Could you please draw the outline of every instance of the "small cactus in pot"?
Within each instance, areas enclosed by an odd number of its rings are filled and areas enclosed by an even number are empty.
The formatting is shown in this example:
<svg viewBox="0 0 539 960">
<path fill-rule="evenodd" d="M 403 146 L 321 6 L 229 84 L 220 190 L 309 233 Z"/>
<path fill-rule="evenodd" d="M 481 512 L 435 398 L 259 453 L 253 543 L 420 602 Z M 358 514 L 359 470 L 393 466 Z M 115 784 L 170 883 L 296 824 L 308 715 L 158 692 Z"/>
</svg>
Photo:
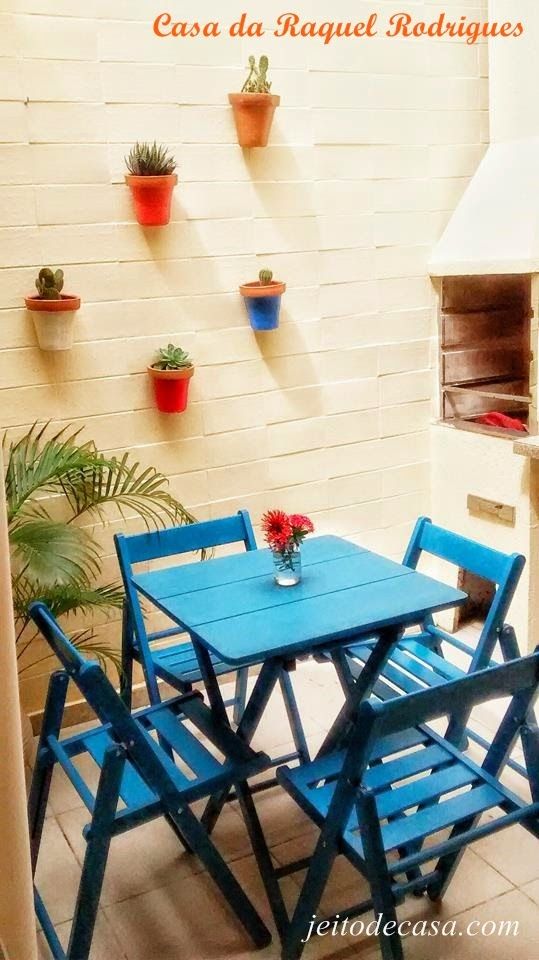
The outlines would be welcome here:
<svg viewBox="0 0 539 960">
<path fill-rule="evenodd" d="M 158 145 L 154 140 L 154 144 L 137 142 L 132 148 L 125 160 L 128 172 L 125 178 L 132 194 L 137 220 L 142 226 L 161 226 L 169 223 L 171 212 L 172 194 L 178 178 L 175 172 L 177 163 L 166 147 Z"/>
<path fill-rule="evenodd" d="M 148 368 L 148 372 L 152 381 L 157 408 L 160 412 L 169 413 L 182 413 L 186 408 L 188 399 L 189 385 L 194 372 L 193 362 L 188 353 L 182 348 L 169 342 L 168 346 L 160 349 L 155 360 Z"/>
<path fill-rule="evenodd" d="M 64 275 L 63 270 L 59 269 L 53 272 L 49 267 L 41 269 L 35 282 L 36 288 L 41 299 L 48 300 L 60 300 L 62 291 L 64 284 Z"/>
<path fill-rule="evenodd" d="M 264 268 L 259 271 L 259 283 L 262 287 L 271 284 L 273 277 L 273 273 L 270 269 Z"/>
<path fill-rule="evenodd" d="M 32 295 L 25 298 L 27 309 L 31 311 L 38 342 L 41 349 L 48 351 L 57 351 L 71 349 L 73 342 L 73 324 L 75 313 L 80 307 L 80 298 L 72 295 L 62 293 L 64 285 L 64 274 L 62 269 L 53 270 L 49 267 L 42 267 L 35 281 L 37 295 Z"/>
<path fill-rule="evenodd" d="M 268 79 L 269 60 L 266 55 L 260 57 L 258 65 L 254 56 L 249 56 L 248 74 L 240 93 L 229 93 L 229 101 L 233 108 L 238 140 L 240 146 L 249 148 L 254 147 L 263 147 L 267 145 L 276 107 L 280 104 L 280 97 L 271 93 L 271 83 Z"/>
<path fill-rule="evenodd" d="M 286 289 L 286 285 L 282 282 L 273 280 L 273 272 L 267 268 L 262 268 L 259 273 L 259 280 L 240 285 L 240 292 L 243 297 L 252 329 L 258 332 L 272 330 L 278 328 L 281 302 L 281 298 Z"/>
</svg>

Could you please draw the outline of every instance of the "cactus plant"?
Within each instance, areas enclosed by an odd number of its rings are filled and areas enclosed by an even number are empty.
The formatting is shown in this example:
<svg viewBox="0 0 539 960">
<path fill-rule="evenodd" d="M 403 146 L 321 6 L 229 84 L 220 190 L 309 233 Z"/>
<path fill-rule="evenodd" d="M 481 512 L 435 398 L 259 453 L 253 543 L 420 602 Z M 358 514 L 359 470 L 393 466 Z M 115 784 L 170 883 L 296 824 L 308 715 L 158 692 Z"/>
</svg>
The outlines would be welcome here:
<svg viewBox="0 0 539 960">
<path fill-rule="evenodd" d="M 157 370 L 180 370 L 192 367 L 193 364 L 189 354 L 180 347 L 169 343 L 166 348 L 160 348 L 156 360 L 151 366 Z"/>
<path fill-rule="evenodd" d="M 254 56 L 250 56 L 248 66 L 249 71 L 248 76 L 242 88 L 242 93 L 269 94 L 271 90 L 271 82 L 268 81 L 267 76 L 269 65 L 269 59 L 266 55 L 260 57 L 258 67 Z"/>
<path fill-rule="evenodd" d="M 27 308 L 31 313 L 39 345 L 43 350 L 54 351 L 71 349 L 73 341 L 73 322 L 76 312 L 80 307 L 80 298 L 69 294 L 62 293 L 64 285 L 64 274 L 62 269 L 53 270 L 49 267 L 42 267 L 34 284 L 38 293 L 24 298 Z"/>
<path fill-rule="evenodd" d="M 51 268 L 46 267 L 41 269 L 35 282 L 39 297 L 44 300 L 61 300 L 61 294 L 64 284 L 64 275 L 62 270 L 58 269 L 53 272 Z"/>
<path fill-rule="evenodd" d="M 159 145 L 154 140 L 154 144 L 137 142 L 125 158 L 127 168 L 126 181 L 131 190 L 138 222 L 144 226 L 164 226 L 170 221 L 173 190 L 177 182 L 176 161 L 167 148 Z"/>
<path fill-rule="evenodd" d="M 271 284 L 273 277 L 273 272 L 267 268 L 262 268 L 259 273 L 259 281 L 261 286 L 263 286 Z"/>
<path fill-rule="evenodd" d="M 248 63 L 248 74 L 240 93 L 230 93 L 228 98 L 234 110 L 234 117 L 240 146 L 249 148 L 254 147 L 263 147 L 267 145 L 275 110 L 280 102 L 280 97 L 275 95 L 271 91 L 272 84 L 268 79 L 269 60 L 267 56 L 261 56 L 257 64 L 255 56 L 250 55 Z"/>
<path fill-rule="evenodd" d="M 137 141 L 125 159 L 127 169 L 132 176 L 169 176 L 173 174 L 177 165 L 175 159 L 166 147 L 158 145 L 154 140 L 153 144 Z"/>
</svg>

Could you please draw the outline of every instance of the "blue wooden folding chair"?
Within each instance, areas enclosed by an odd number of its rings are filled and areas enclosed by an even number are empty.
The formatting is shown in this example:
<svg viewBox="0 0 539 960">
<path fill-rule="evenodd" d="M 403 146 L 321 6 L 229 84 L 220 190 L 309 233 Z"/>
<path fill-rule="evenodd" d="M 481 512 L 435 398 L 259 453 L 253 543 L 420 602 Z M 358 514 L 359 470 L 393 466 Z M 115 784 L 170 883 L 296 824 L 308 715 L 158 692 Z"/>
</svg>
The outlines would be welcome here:
<svg viewBox="0 0 539 960">
<path fill-rule="evenodd" d="M 120 534 L 115 536 L 115 543 L 126 596 L 123 624 L 121 691 L 125 702 L 130 705 L 131 699 L 133 660 L 139 661 L 142 667 L 151 704 L 160 702 L 158 677 L 182 692 L 191 689 L 191 684 L 201 680 L 202 676 L 193 644 L 187 638 L 174 645 L 156 646 L 159 642 L 181 634 L 182 630 L 176 625 L 151 633 L 147 633 L 140 597 L 132 582 L 133 565 L 208 549 L 227 544 L 242 543 L 247 551 L 256 549 L 256 543 L 248 511 L 240 511 L 236 515 L 179 527 L 128 536 Z M 297 752 L 301 760 L 310 758 L 289 671 L 283 668 L 278 679 Z M 247 691 L 248 667 L 238 669 L 212 655 L 212 662 L 217 676 L 236 672 L 236 687 L 234 699 L 225 705 L 233 705 L 233 720 L 239 724 L 245 706 Z"/>
<path fill-rule="evenodd" d="M 63 950 L 39 891 L 35 890 L 36 912 L 54 960 L 88 960 L 111 838 L 162 815 L 183 845 L 199 858 L 256 946 L 265 947 L 272 937 L 190 806 L 193 802 L 234 784 L 258 857 L 260 828 L 245 779 L 269 767 L 269 758 L 250 749 L 227 725 L 217 722 L 197 691 L 131 714 L 97 662 L 86 660 L 68 640 L 45 605 L 38 602 L 30 607 L 31 617 L 65 668 L 51 677 L 29 800 L 29 820 L 33 869 L 37 864 L 52 774 L 57 763 L 63 770 L 89 811 L 91 820 L 84 832 L 87 844 L 68 948 Z M 68 683 L 74 681 L 101 723 L 96 728 L 60 740 L 60 734 Z M 75 764 L 77 756 L 89 755 L 101 771 L 95 795 Z M 264 858 L 260 869 L 268 869 Z"/>
<path fill-rule="evenodd" d="M 539 653 L 431 688 L 385 701 L 366 701 L 351 708 L 355 718 L 346 747 L 323 755 L 310 763 L 294 769 L 285 766 L 277 771 L 279 782 L 321 830 L 311 858 L 274 869 L 273 880 L 308 867 L 292 920 L 284 925 L 283 960 L 297 960 L 318 922 L 330 921 L 321 931 L 328 932 L 331 924 L 374 910 L 379 930 L 379 943 L 384 960 L 401 960 L 403 954 L 397 923 L 396 907 L 409 893 L 426 894 L 434 901 L 442 899 L 468 845 L 516 823 L 522 824 L 535 838 L 539 838 L 539 728 L 528 721 L 539 686 Z M 467 717 L 475 705 L 497 698 L 512 698 L 481 766 L 446 737 L 434 732 L 429 722 L 453 715 L 456 709 Z M 342 855 L 369 881 L 370 898 L 331 917 L 316 914 L 336 856 Z M 497 779 L 520 733 L 533 802 L 523 801 Z M 276 898 L 276 916 L 282 916 L 282 899 Z M 275 899 L 274 885 L 268 884 L 268 894 Z M 481 815 L 488 811 L 489 818 L 480 823 Z"/>
<path fill-rule="evenodd" d="M 497 650 L 503 662 L 521 656 L 513 628 L 505 620 L 526 559 L 520 554 L 508 555 L 434 525 L 430 519 L 422 517 L 417 522 L 403 560 L 405 566 L 416 569 L 422 556 L 428 554 L 491 582 L 496 590 L 475 647 L 437 627 L 431 615 L 420 625 L 419 633 L 404 636 L 394 648 L 374 689 L 375 696 L 383 700 L 422 689 L 434 687 L 497 663 L 493 656 Z M 338 662 L 341 682 L 346 692 L 351 690 L 369 655 L 372 644 L 363 643 L 348 648 Z M 451 734 L 456 743 L 464 734 L 467 719 L 461 712 Z M 466 729 L 466 734 L 486 750 L 490 744 L 472 729 Z M 524 776 L 524 768 L 510 757 L 507 764 Z M 465 664 L 464 668 L 454 665 L 457 658 Z"/>
</svg>

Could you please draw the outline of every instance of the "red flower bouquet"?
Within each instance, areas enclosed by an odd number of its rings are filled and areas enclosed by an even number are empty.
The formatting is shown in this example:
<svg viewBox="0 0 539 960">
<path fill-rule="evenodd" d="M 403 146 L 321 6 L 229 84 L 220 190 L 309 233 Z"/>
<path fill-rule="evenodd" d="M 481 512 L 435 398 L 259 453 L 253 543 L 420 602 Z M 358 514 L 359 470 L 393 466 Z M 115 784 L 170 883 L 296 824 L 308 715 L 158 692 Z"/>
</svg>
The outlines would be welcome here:
<svg viewBox="0 0 539 960">
<path fill-rule="evenodd" d="M 308 517 L 300 514 L 288 514 L 281 510 L 269 510 L 262 517 L 261 524 L 266 542 L 273 553 L 276 570 L 275 579 L 279 585 L 290 586 L 297 584 L 301 578 L 301 564 L 300 547 L 305 537 L 314 531 L 314 525 Z"/>
</svg>

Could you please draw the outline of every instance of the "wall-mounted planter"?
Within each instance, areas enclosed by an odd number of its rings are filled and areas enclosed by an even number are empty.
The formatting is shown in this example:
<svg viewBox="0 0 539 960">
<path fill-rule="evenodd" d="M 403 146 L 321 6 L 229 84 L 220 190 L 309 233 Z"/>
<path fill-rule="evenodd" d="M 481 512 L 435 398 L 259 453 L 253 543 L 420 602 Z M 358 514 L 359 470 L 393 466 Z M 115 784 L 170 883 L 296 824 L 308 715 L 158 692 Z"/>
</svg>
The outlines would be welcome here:
<svg viewBox="0 0 539 960">
<path fill-rule="evenodd" d="M 257 332 L 274 330 L 278 327 L 282 295 L 286 289 L 286 284 L 271 279 L 265 283 L 260 281 L 250 282 L 240 286 L 240 292 L 243 297 L 252 329 Z"/>
<path fill-rule="evenodd" d="M 39 347 L 45 351 L 63 351 L 71 349 L 73 342 L 73 329 L 76 311 L 80 308 L 80 298 L 69 295 L 62 295 L 60 300 L 47 300 L 37 296 L 30 296 L 25 298 L 26 307 L 31 312 Z"/>
<path fill-rule="evenodd" d="M 239 145 L 244 148 L 261 147 L 267 146 L 276 107 L 280 104 L 280 96 L 263 93 L 230 93 L 228 97 L 233 109 Z"/>
<path fill-rule="evenodd" d="M 153 366 L 148 366 L 148 372 L 152 380 L 155 399 L 158 410 L 164 413 L 183 413 L 187 406 L 190 381 L 194 374 L 194 367 L 190 367 L 179 370 L 163 370 L 157 369 Z"/>
<path fill-rule="evenodd" d="M 147 226 L 160 226 L 167 225 L 170 221 L 172 197 L 174 188 L 178 181 L 177 174 L 162 176 L 144 176 L 126 175 L 125 179 L 131 191 L 137 220 L 140 225 Z"/>
</svg>

